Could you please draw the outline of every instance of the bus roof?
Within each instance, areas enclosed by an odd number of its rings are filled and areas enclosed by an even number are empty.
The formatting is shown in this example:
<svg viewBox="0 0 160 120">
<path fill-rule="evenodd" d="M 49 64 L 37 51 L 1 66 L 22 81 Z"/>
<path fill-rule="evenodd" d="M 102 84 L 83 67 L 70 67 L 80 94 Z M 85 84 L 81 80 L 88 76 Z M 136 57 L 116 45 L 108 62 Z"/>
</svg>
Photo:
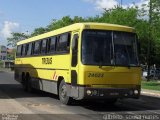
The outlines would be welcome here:
<svg viewBox="0 0 160 120">
<path fill-rule="evenodd" d="M 114 24 L 102 23 L 95 23 L 87 22 L 85 23 L 77 23 L 61 28 L 55 30 L 42 34 L 41 34 L 37 36 L 32 37 L 24 40 L 22 40 L 18 42 L 17 41 L 17 45 L 18 45 L 30 42 L 37 40 L 38 40 L 50 37 L 56 35 L 67 32 L 72 31 L 83 29 L 92 29 L 107 30 L 123 31 L 126 32 L 135 32 L 135 29 L 131 27 Z"/>
</svg>

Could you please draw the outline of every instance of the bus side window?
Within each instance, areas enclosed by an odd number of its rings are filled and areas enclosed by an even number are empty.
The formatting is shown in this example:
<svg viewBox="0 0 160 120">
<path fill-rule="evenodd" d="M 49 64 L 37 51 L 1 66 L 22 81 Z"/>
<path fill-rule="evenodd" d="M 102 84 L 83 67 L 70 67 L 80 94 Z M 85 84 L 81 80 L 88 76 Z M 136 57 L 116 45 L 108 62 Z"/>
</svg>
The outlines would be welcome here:
<svg viewBox="0 0 160 120">
<path fill-rule="evenodd" d="M 38 55 L 40 52 L 40 41 L 36 41 L 34 45 L 34 55 Z"/>
<path fill-rule="evenodd" d="M 22 55 L 23 56 L 25 56 L 26 50 L 26 44 L 23 44 Z"/>
<path fill-rule="evenodd" d="M 57 51 L 60 52 L 69 52 L 70 40 L 70 35 L 69 34 L 71 33 L 64 33 L 66 34 L 61 34 L 58 40 L 57 47 Z"/>
<path fill-rule="evenodd" d="M 42 54 L 46 54 L 46 49 L 47 51 L 46 47 L 47 49 L 47 39 L 43 39 L 45 40 L 42 40 L 41 47 L 41 52 Z"/>
<path fill-rule="evenodd" d="M 78 34 L 76 34 L 73 36 L 72 45 L 72 59 L 71 63 L 72 67 L 76 67 L 76 66 L 78 62 L 78 38 L 79 38 Z"/>
<path fill-rule="evenodd" d="M 70 47 L 71 35 L 71 33 L 68 33 L 67 46 L 67 50 L 69 53 Z"/>
<path fill-rule="evenodd" d="M 56 37 L 51 37 L 49 40 L 49 53 L 54 53 L 56 49 L 56 45 L 55 47 L 56 43 Z"/>
<path fill-rule="evenodd" d="M 17 46 L 17 49 L 16 56 L 19 57 L 21 56 L 21 51 L 22 45 L 18 45 L 20 46 Z"/>
<path fill-rule="evenodd" d="M 29 56 L 31 55 L 32 45 L 32 43 L 29 43 L 28 46 L 28 48 L 26 52 L 26 55 Z"/>
<path fill-rule="evenodd" d="M 29 42 L 28 44 L 26 44 L 25 51 L 25 55 L 26 57 L 28 50 L 29 46 Z"/>
<path fill-rule="evenodd" d="M 34 53 L 35 42 L 32 42 L 32 47 L 31 54 L 33 57 Z"/>
<path fill-rule="evenodd" d="M 79 38 L 78 34 L 75 34 L 72 41 L 72 50 L 73 52 L 77 52 L 78 48 L 78 38 Z"/>
<path fill-rule="evenodd" d="M 22 45 L 20 56 L 23 56 L 23 53 L 24 45 Z"/>
</svg>

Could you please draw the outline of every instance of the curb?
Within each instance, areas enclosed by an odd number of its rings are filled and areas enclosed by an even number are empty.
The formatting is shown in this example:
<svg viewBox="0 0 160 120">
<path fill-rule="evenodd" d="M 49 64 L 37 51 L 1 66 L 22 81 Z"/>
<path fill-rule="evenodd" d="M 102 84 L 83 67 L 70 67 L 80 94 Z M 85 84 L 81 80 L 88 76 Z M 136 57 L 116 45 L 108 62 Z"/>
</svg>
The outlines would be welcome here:
<svg viewBox="0 0 160 120">
<path fill-rule="evenodd" d="M 160 91 L 152 90 L 142 89 L 141 92 L 142 95 L 151 96 L 152 97 L 156 97 L 160 98 Z"/>
</svg>

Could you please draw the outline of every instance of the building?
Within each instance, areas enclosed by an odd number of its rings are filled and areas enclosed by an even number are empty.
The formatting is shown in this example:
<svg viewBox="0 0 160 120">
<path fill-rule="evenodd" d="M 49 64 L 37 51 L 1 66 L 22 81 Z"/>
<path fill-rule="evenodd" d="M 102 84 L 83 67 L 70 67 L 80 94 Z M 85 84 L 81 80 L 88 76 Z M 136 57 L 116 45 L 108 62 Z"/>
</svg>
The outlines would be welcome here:
<svg viewBox="0 0 160 120">
<path fill-rule="evenodd" d="M 5 60 L 7 59 L 7 47 L 6 47 L 2 45 L 0 45 L 0 60 L 4 61 Z"/>
<path fill-rule="evenodd" d="M 7 60 L 14 60 L 15 54 L 15 49 L 11 48 L 7 48 Z"/>
</svg>

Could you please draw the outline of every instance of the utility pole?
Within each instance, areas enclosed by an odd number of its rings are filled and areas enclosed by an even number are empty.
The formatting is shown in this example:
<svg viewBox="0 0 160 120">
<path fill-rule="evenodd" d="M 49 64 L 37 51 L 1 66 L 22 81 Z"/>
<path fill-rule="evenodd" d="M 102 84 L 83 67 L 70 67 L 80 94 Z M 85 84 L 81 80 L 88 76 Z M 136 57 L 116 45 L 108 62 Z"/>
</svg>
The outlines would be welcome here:
<svg viewBox="0 0 160 120">
<path fill-rule="evenodd" d="M 152 4 L 152 0 L 150 0 L 149 5 L 149 34 L 148 45 L 147 58 L 148 69 L 147 73 L 148 77 L 147 75 L 147 81 L 149 81 L 150 80 L 149 75 L 150 77 L 150 73 L 151 59 L 151 48 L 152 34 L 152 11 L 153 13 L 152 8 L 153 8 Z"/>
</svg>

